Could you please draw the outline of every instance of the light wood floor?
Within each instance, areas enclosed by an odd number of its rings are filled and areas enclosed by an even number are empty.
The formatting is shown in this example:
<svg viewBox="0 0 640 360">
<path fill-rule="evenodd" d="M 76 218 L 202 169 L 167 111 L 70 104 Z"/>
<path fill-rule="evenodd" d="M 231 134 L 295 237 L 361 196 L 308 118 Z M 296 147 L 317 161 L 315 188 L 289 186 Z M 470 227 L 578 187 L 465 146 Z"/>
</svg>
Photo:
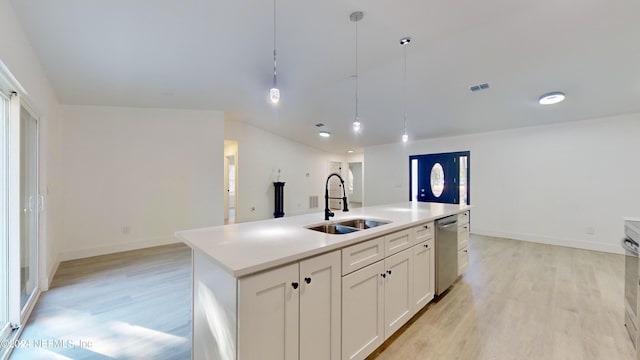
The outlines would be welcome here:
<svg viewBox="0 0 640 360">
<path fill-rule="evenodd" d="M 633 359 L 633 348 L 623 324 L 624 315 L 623 296 L 624 256 L 473 235 L 471 239 L 471 265 L 466 275 L 459 279 L 445 296 L 429 305 L 392 341 L 371 357 L 379 359 L 489 359 L 493 360 L 514 359 Z M 190 359 L 191 303 L 190 284 L 191 258 L 189 249 L 179 244 L 62 263 L 51 290 L 43 294 L 21 339 L 64 339 L 92 341 L 92 348 L 21 348 L 14 352 L 13 359 Z"/>
<path fill-rule="evenodd" d="M 601 359 L 632 360 L 634 349 L 624 326 L 624 256 L 548 245 L 471 235 L 471 267 L 439 301 L 431 303 L 402 334 L 377 356 L 378 360 L 395 359 L 492 359 Z"/>
<path fill-rule="evenodd" d="M 191 250 L 183 244 L 176 244 L 97 257 L 63 262 L 58 269 L 50 290 L 42 294 L 20 338 L 31 346 L 16 349 L 9 359 L 189 359 L 191 355 Z M 85 345 L 72 347 L 54 340 L 72 341 L 76 345 L 83 340 Z M 50 343 L 36 343 L 40 340 L 51 340 Z"/>
</svg>

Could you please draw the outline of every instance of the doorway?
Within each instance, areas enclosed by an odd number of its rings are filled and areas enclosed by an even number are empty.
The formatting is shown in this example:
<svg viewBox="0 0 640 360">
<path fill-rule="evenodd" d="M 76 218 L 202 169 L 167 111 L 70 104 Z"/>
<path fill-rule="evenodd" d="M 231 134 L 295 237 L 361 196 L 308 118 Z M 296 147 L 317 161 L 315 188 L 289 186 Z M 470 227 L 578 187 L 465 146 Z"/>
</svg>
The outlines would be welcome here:
<svg viewBox="0 0 640 360">
<path fill-rule="evenodd" d="M 236 212 L 238 192 L 237 193 L 238 186 L 238 163 L 237 159 L 238 155 L 238 142 L 231 140 L 224 140 L 224 190 L 224 224 L 232 224 L 237 222 Z"/>
<path fill-rule="evenodd" d="M 410 191 L 409 196 L 411 201 L 432 202 L 460 204 L 470 204 L 470 151 L 463 152 L 441 153 L 436 154 L 416 155 L 410 156 Z"/>
<path fill-rule="evenodd" d="M 347 184 L 348 182 L 348 202 L 350 208 L 357 208 L 363 206 L 363 183 L 363 166 L 362 162 L 349 162 L 349 170 Z"/>
</svg>

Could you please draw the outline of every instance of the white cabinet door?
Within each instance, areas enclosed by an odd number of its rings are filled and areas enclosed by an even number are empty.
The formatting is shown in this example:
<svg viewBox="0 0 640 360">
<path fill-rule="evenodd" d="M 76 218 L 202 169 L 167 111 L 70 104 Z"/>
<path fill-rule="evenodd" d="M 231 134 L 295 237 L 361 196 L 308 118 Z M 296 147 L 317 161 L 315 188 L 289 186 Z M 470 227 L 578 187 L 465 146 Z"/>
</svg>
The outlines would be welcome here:
<svg viewBox="0 0 640 360">
<path fill-rule="evenodd" d="M 470 232 L 468 220 L 468 211 L 462 214 L 467 214 L 465 218 L 468 222 L 458 226 L 458 275 L 462 275 L 463 273 L 467 271 L 469 264 L 469 242 Z M 464 215 L 459 215 L 460 217 Z"/>
<path fill-rule="evenodd" d="M 468 246 L 469 239 L 470 233 L 469 228 L 469 224 L 465 224 L 458 227 L 458 250 L 460 250 Z"/>
<path fill-rule="evenodd" d="M 363 359 L 384 342 L 384 279 L 381 274 L 385 274 L 384 261 L 379 261 L 343 277 L 342 282 L 342 359 L 354 360 Z"/>
<path fill-rule="evenodd" d="M 239 304 L 238 315 L 238 359 L 284 359 L 289 360 L 298 358 L 298 343 L 299 287 L 298 277 L 299 277 L 298 263 L 296 263 L 240 279 L 238 287 L 238 300 Z M 227 334 L 213 334 L 223 336 Z"/>
<path fill-rule="evenodd" d="M 468 246 L 458 251 L 458 275 L 462 275 L 463 273 L 467 271 L 469 264 L 469 248 Z"/>
<path fill-rule="evenodd" d="M 411 249 L 407 249 L 385 259 L 385 274 L 384 296 L 385 340 L 396 331 L 410 319 L 413 314 L 412 310 L 413 292 L 413 268 L 412 253 Z"/>
<path fill-rule="evenodd" d="M 340 250 L 305 260 L 300 262 L 300 359 L 306 360 L 321 359 L 325 360 L 332 359 L 340 359 L 341 324 L 341 255 Z"/>
<path fill-rule="evenodd" d="M 429 240 L 416 245 L 412 248 L 413 256 L 413 315 L 419 311 L 433 299 L 435 291 L 435 255 L 433 245 L 433 240 Z"/>
</svg>

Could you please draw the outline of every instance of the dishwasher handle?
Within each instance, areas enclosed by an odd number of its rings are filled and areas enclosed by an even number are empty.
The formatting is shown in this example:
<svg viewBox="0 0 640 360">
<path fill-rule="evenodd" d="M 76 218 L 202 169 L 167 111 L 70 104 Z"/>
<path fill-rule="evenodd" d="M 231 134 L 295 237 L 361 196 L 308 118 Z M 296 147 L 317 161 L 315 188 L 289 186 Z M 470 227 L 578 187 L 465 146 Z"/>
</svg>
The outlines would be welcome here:
<svg viewBox="0 0 640 360">
<path fill-rule="evenodd" d="M 457 226 L 457 220 L 452 222 L 441 224 L 443 223 L 438 223 L 438 228 L 441 229 L 445 229 L 455 227 Z"/>
</svg>

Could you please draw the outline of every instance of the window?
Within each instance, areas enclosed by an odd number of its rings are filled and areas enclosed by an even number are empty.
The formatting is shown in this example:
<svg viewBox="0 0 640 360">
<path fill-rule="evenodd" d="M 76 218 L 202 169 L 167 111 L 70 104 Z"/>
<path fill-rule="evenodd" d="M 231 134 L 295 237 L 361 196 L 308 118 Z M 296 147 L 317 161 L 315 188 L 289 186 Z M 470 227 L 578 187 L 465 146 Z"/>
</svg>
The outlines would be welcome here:
<svg viewBox="0 0 640 360">
<path fill-rule="evenodd" d="M 432 194 L 437 198 L 441 196 L 444 190 L 444 183 L 445 175 L 443 167 L 440 163 L 436 162 L 432 167 L 430 173 L 430 189 Z"/>
</svg>

